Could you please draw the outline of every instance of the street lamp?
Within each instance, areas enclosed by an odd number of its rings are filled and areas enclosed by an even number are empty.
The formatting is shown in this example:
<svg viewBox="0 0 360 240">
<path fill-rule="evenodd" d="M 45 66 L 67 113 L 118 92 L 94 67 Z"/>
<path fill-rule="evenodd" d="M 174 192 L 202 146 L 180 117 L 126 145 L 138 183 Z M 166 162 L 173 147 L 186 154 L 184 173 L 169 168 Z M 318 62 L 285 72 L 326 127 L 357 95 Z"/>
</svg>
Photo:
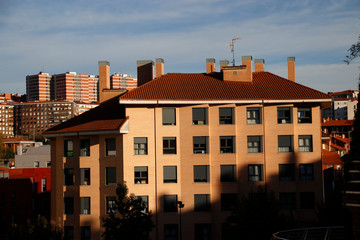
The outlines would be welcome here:
<svg viewBox="0 0 360 240">
<path fill-rule="evenodd" d="M 182 226 L 181 213 L 181 209 L 184 208 L 184 203 L 183 205 L 182 201 L 177 201 L 177 204 L 180 210 L 180 240 L 182 240 Z"/>
</svg>

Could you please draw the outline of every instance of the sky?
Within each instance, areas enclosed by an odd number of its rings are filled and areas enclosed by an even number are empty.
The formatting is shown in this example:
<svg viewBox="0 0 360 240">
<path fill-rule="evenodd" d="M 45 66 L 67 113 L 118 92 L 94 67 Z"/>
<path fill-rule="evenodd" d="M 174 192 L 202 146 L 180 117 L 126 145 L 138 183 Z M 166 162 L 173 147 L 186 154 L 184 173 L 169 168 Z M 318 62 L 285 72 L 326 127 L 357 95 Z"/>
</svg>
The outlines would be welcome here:
<svg viewBox="0 0 360 240">
<path fill-rule="evenodd" d="M 206 58 L 215 58 L 218 72 L 220 60 L 233 60 L 228 44 L 234 36 L 239 37 L 234 43 L 235 59 L 236 65 L 241 65 L 241 56 L 251 56 L 255 59 L 265 59 L 265 70 L 287 78 L 287 56 L 296 57 L 295 66 L 296 82 L 323 92 L 331 92 L 357 88 L 360 60 L 353 61 L 349 66 L 343 62 L 350 46 L 357 42 L 360 32 L 360 0 L 354 0 L 274 0 L 270 1 L 258 0 L 132 0 L 6 0 L 0 0 L 0 93 L 26 93 L 26 76 L 46 72 L 51 75 L 69 72 L 98 75 L 98 61 L 106 60 L 110 62 L 110 72 L 129 74 L 136 77 L 136 61 L 163 58 L 165 62 L 165 73 L 193 73 L 206 71 Z"/>
</svg>

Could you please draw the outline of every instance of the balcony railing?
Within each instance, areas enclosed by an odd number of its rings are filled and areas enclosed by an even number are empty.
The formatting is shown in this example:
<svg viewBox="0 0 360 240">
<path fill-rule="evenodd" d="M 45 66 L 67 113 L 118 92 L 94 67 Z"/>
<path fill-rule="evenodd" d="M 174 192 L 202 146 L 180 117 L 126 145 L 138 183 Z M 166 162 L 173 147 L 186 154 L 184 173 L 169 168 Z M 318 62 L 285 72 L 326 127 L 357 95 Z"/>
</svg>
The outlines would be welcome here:
<svg viewBox="0 0 360 240">
<path fill-rule="evenodd" d="M 345 234 L 344 233 L 344 227 L 340 226 L 335 226 L 337 227 L 328 227 L 310 228 L 294 229 L 285 231 L 281 231 L 273 234 L 272 240 L 327 240 L 337 240 L 344 239 Z"/>
</svg>

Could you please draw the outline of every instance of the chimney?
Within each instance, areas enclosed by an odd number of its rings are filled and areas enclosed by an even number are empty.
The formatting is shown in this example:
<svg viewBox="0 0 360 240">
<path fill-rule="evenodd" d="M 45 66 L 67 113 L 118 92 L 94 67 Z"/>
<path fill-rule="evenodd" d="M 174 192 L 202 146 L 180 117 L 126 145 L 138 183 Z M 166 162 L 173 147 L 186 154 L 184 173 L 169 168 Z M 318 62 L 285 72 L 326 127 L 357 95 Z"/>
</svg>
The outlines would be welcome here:
<svg viewBox="0 0 360 240">
<path fill-rule="evenodd" d="M 213 58 L 210 58 L 206 59 L 206 73 L 208 74 L 214 72 L 215 72 L 215 59 Z"/>
<path fill-rule="evenodd" d="M 162 76 L 163 74 L 164 76 L 164 60 L 161 58 L 157 58 L 156 61 L 156 78 L 158 78 Z"/>
<path fill-rule="evenodd" d="M 242 59 L 242 65 L 245 65 L 246 67 L 246 77 L 251 83 L 252 79 L 252 56 L 243 56 Z"/>
<path fill-rule="evenodd" d="M 138 87 L 154 79 L 154 62 L 151 60 L 138 60 L 137 63 L 137 79 L 138 77 L 137 85 Z"/>
<path fill-rule="evenodd" d="M 110 89 L 110 62 L 108 61 L 100 61 L 98 62 L 99 66 L 99 86 L 98 90 L 99 94 L 99 101 L 102 102 L 103 102 L 104 98 L 103 91 L 105 89 Z"/>
<path fill-rule="evenodd" d="M 289 57 L 287 58 L 288 64 L 288 79 L 291 81 L 295 82 L 295 57 Z"/>
<path fill-rule="evenodd" d="M 255 66 L 255 72 L 264 72 L 264 61 L 265 63 L 264 59 L 256 59 L 254 60 Z"/>
<path fill-rule="evenodd" d="M 242 65 L 240 66 L 223 66 L 222 72 L 223 74 L 223 80 L 226 81 L 248 82 L 252 82 L 252 56 L 243 56 L 242 59 Z"/>
<path fill-rule="evenodd" d="M 229 65 L 229 61 L 227 60 L 220 60 L 220 70 L 224 69 L 223 68 L 228 66 Z"/>
</svg>

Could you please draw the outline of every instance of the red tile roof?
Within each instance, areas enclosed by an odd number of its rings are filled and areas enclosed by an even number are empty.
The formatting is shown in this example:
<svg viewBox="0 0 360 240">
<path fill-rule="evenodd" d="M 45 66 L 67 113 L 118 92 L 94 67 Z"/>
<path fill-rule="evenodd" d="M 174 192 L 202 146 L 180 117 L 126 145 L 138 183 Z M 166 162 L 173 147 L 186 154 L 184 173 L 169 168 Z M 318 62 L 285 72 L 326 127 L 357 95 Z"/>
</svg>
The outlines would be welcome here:
<svg viewBox="0 0 360 240">
<path fill-rule="evenodd" d="M 322 127 L 333 126 L 353 126 L 354 124 L 354 120 L 330 120 L 322 123 Z"/>
<path fill-rule="evenodd" d="M 335 152 L 331 152 L 327 150 L 323 149 L 322 150 L 322 155 L 323 165 L 341 165 L 342 163 L 342 161 L 339 155 Z"/>
<path fill-rule="evenodd" d="M 209 74 L 201 73 L 168 73 L 141 86 L 128 92 L 120 97 L 120 102 L 123 100 L 263 100 L 295 100 L 306 99 L 332 99 L 329 95 L 323 93 L 291 81 L 268 72 L 253 72 L 253 82 L 222 81 L 222 73 L 213 73 Z"/>
</svg>

